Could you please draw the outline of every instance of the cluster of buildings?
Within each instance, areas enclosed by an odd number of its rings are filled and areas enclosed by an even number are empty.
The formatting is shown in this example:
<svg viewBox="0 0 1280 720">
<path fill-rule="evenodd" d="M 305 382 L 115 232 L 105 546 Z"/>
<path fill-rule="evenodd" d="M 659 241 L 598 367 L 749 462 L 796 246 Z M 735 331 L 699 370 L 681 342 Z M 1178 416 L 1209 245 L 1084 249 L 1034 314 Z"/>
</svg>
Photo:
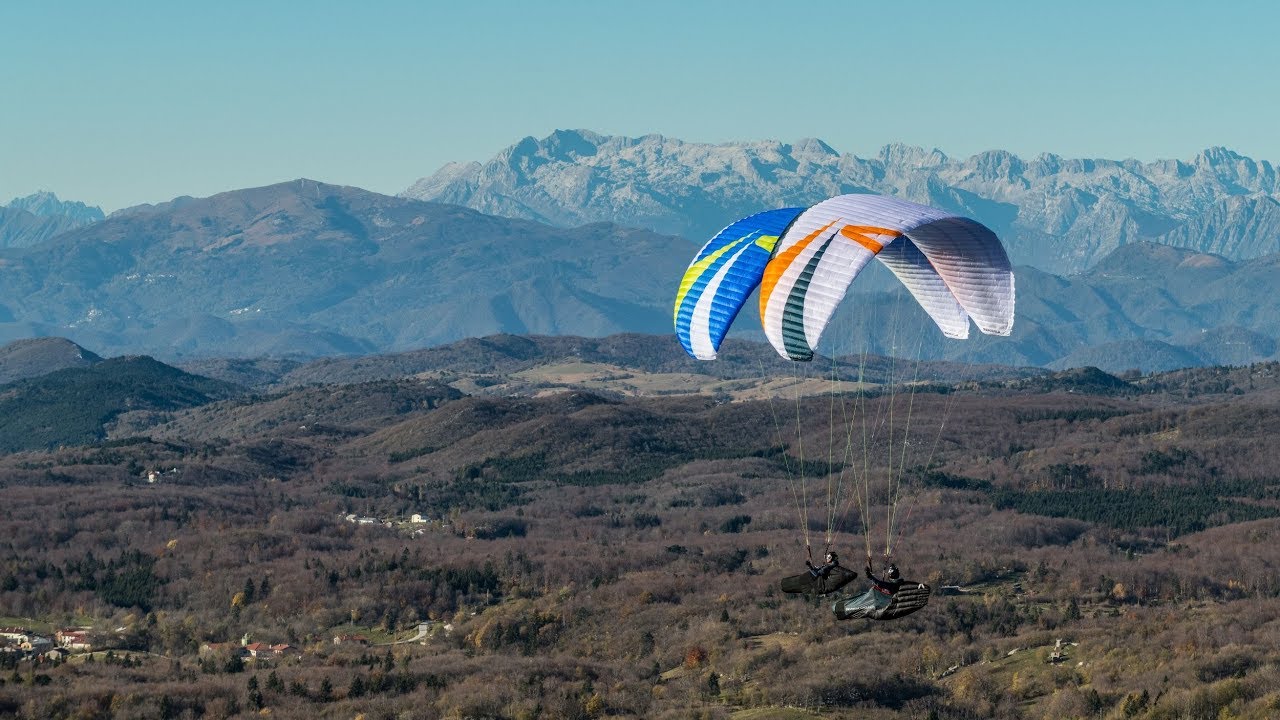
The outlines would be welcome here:
<svg viewBox="0 0 1280 720">
<path fill-rule="evenodd" d="M 366 525 L 382 524 L 386 527 L 394 527 L 399 524 L 403 524 L 405 521 L 394 519 L 380 519 L 369 516 L 360 516 L 355 513 L 351 513 L 344 516 L 344 520 L 353 524 Z M 407 522 L 410 524 L 424 524 L 429 522 L 429 518 L 419 513 L 414 513 Z"/>
<path fill-rule="evenodd" d="M 243 651 L 248 657 L 255 658 L 278 658 L 298 656 L 302 654 L 301 649 L 289 644 L 270 644 L 262 642 L 254 642 L 241 646 Z"/>
<path fill-rule="evenodd" d="M 369 516 L 361 516 L 355 513 L 351 513 L 344 516 L 344 521 L 358 525 L 381 525 L 388 528 L 409 528 L 424 525 L 431 521 L 428 517 L 419 513 L 412 514 L 408 520 L 396 519 L 381 519 Z M 425 530 L 420 527 L 411 532 L 412 537 L 419 537 L 425 534 Z"/>
<path fill-rule="evenodd" d="M 346 644 L 360 646 L 367 646 L 371 643 L 367 637 L 359 634 L 341 634 L 333 637 L 333 645 L 339 645 Z"/>
<path fill-rule="evenodd" d="M 156 469 L 144 471 L 140 477 L 150 484 L 159 482 L 167 475 L 171 476 L 179 474 L 179 469 L 175 467 L 167 471 Z"/>
<path fill-rule="evenodd" d="M 19 654 L 25 659 L 37 657 L 43 657 L 47 659 L 61 659 L 72 653 L 89 652 L 93 649 L 88 628 L 69 628 L 56 631 L 52 638 L 41 635 L 27 628 L 19 627 L 0 627 L 0 652 Z"/>
<path fill-rule="evenodd" d="M 201 655 L 214 654 L 224 654 L 245 659 L 273 659 L 300 656 L 302 652 L 301 648 L 288 644 L 271 644 L 263 642 L 245 642 L 239 643 L 205 643 L 198 648 Z"/>
</svg>

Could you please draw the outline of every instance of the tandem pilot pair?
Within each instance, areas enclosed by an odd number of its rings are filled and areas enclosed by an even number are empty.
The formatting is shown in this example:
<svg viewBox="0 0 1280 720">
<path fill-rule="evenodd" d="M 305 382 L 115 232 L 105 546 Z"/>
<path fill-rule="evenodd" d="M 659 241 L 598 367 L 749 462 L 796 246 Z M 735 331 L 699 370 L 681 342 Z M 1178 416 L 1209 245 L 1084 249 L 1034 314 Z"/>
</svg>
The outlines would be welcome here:
<svg viewBox="0 0 1280 720">
<path fill-rule="evenodd" d="M 891 620 L 911 614 L 927 605 L 932 589 L 926 584 L 902 580 L 898 568 L 889 562 L 880 578 L 873 573 L 869 557 L 865 569 L 867 579 L 871 581 L 871 587 L 859 595 L 839 598 L 832 605 L 833 613 L 838 620 L 860 619 L 879 620 Z M 818 566 L 807 560 L 808 572 L 781 580 L 781 588 L 785 593 L 819 596 L 837 592 L 858 578 L 859 572 L 841 566 L 835 552 L 827 552 L 823 565 Z"/>
</svg>

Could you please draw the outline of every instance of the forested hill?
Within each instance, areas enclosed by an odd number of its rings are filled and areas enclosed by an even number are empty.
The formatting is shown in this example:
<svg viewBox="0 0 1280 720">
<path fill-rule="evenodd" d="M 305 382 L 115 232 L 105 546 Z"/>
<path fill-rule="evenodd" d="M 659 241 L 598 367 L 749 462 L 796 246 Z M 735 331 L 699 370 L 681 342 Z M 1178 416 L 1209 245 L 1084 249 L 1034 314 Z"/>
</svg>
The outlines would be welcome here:
<svg viewBox="0 0 1280 720">
<path fill-rule="evenodd" d="M 97 359 L 92 365 L 68 368 L 0 386 L 5 451 L 91 443 L 105 439 L 172 431 L 173 422 L 186 429 L 178 434 L 187 438 L 233 437 L 289 424 L 365 430 L 383 425 L 386 419 L 463 398 L 527 398 L 562 392 L 585 392 L 608 399 L 694 396 L 720 403 L 766 401 L 772 406 L 810 398 L 860 402 L 857 397 L 914 396 L 915 392 L 978 393 L 997 403 L 1004 394 L 1057 393 L 1201 403 L 1238 394 L 1264 398 L 1280 390 L 1274 363 L 1235 368 L 1192 369 L 1148 375 L 1128 374 L 1122 379 L 1092 367 L 1053 373 L 1037 369 L 922 362 L 868 355 L 801 363 L 782 361 L 766 344 L 728 341 L 719 362 L 692 361 L 667 337 L 620 335 L 602 339 L 535 336 L 493 336 L 405 354 L 319 361 L 307 364 L 268 359 L 208 361 L 180 370 L 145 357 L 122 357 L 104 361 L 81 348 L 72 353 Z M 51 338 L 36 345 L 60 353 L 76 346 Z M 209 416 L 176 412 L 206 405 L 217 410 Z M 6 348 L 7 356 L 24 357 L 25 342 Z M 266 396 L 246 395 L 249 386 Z M 211 377 L 189 373 L 198 369 Z"/>
<path fill-rule="evenodd" d="M 78 367 L 87 367 L 101 361 L 101 357 L 64 338 L 50 337 L 41 337 L 14 341 L 6 345 L 0 346 L 0 385 L 30 377 L 34 377 L 65 368 Z"/>
<path fill-rule="evenodd" d="M 122 357 L 98 362 L 87 367 L 72 367 L 0 386 L 0 452 L 85 444 L 103 439 L 112 420 L 124 412 L 171 411 L 193 407 L 239 394 L 243 389 L 225 382 L 192 375 L 147 357 Z"/>
</svg>

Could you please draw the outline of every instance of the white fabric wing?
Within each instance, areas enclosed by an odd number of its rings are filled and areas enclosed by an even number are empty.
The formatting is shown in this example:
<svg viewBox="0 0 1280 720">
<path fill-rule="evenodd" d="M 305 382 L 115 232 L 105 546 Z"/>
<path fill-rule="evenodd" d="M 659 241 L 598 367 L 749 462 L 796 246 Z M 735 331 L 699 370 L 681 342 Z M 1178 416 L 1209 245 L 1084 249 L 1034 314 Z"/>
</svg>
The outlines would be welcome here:
<svg viewBox="0 0 1280 720">
<path fill-rule="evenodd" d="M 877 257 L 898 277 L 947 337 L 967 338 L 970 316 L 984 333 L 1006 335 L 1012 330 L 1014 302 L 1013 274 L 1008 257 L 995 234 L 977 222 L 944 211 L 895 198 L 873 195 L 842 195 L 823 202 L 803 212 L 780 239 L 761 283 L 760 306 L 765 335 L 782 356 L 797 360 L 810 360 L 822 333 L 854 278 L 872 257 Z"/>
</svg>

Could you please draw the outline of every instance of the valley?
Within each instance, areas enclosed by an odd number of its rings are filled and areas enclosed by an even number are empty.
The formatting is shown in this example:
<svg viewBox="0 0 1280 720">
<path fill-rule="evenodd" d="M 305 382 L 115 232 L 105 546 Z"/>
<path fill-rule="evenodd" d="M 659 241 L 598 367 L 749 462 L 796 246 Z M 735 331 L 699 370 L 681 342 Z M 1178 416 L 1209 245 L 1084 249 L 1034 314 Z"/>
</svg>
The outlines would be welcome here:
<svg viewBox="0 0 1280 720">
<path fill-rule="evenodd" d="M 103 423 L 102 439 L 0 455 L 4 499 L 0 599 L 9 623 L 37 634 L 82 627 L 92 647 L 52 660 L 8 652 L 0 705 L 8 713 L 53 717 L 104 704 L 138 715 L 229 715 L 266 709 L 279 718 L 360 712 L 386 717 L 424 706 L 439 716 L 708 716 L 1043 718 L 1088 714 L 1160 717 L 1200 706 L 1260 718 L 1274 712 L 1274 626 L 1280 593 L 1272 535 L 1280 530 L 1270 429 L 1280 408 L 1280 369 L 1271 364 L 1117 378 L 1095 370 L 1048 373 L 990 369 L 981 379 L 939 378 L 918 387 L 808 380 L 816 392 L 726 363 L 725 377 L 665 372 L 660 339 L 613 339 L 608 363 L 584 339 L 486 338 L 491 355 L 448 348 L 366 359 L 355 383 L 282 384 L 289 368 L 266 389 L 189 400 L 193 405 L 125 410 Z M 827 525 L 830 491 L 865 477 L 876 488 L 895 473 L 910 491 L 894 557 L 907 575 L 940 589 L 926 609 L 894 623 L 836 622 L 826 604 L 778 593 L 778 578 L 803 570 L 806 540 L 819 552 L 828 536 L 851 567 L 884 540 L 863 537 L 859 510 L 846 504 Z M 862 441 L 863 419 L 884 428 L 895 406 L 897 442 L 883 430 Z M 57 373 L 0 387 L 0 397 L 37 379 L 56 387 Z M 136 376 L 129 393 L 152 395 Z M 161 388 L 182 378 L 163 370 Z"/>
</svg>

